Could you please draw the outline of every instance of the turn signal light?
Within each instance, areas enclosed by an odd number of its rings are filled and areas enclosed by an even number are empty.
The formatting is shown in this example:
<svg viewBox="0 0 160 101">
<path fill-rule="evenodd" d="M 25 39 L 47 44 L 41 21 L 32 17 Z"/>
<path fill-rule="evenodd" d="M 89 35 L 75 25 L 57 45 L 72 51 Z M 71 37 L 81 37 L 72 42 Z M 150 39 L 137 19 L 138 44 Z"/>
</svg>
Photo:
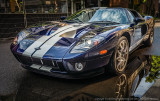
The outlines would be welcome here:
<svg viewBox="0 0 160 101">
<path fill-rule="evenodd" d="M 15 44 L 16 46 L 18 39 L 16 36 L 13 42 L 14 46 Z"/>
<path fill-rule="evenodd" d="M 101 52 L 100 50 L 100 55 L 103 55 L 107 53 L 107 50 L 102 50 Z"/>
</svg>

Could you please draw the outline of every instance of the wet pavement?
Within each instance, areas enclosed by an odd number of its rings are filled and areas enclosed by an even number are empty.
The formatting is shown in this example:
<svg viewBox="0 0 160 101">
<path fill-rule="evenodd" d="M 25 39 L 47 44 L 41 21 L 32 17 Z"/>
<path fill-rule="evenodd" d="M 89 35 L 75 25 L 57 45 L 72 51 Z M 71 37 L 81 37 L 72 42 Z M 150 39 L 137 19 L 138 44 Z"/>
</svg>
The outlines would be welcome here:
<svg viewBox="0 0 160 101">
<path fill-rule="evenodd" d="M 24 69 L 20 65 L 10 52 L 9 47 L 11 40 L 1 41 L 0 44 L 0 101 L 7 101 L 60 101 L 58 100 L 65 101 L 89 101 L 120 100 L 145 100 L 152 101 L 150 100 L 159 101 L 160 99 L 159 95 L 160 87 L 160 68 L 159 70 L 160 64 L 160 54 L 159 50 L 160 44 L 160 24 L 156 24 L 155 29 L 155 39 L 152 47 L 146 47 L 142 46 L 130 55 L 130 56 L 126 72 L 119 76 L 115 76 L 109 73 L 96 77 L 88 79 L 78 80 L 71 80 L 55 78 L 33 73 L 28 71 Z"/>
<path fill-rule="evenodd" d="M 155 70 L 158 68 L 156 67 L 152 67 L 151 64 L 158 62 L 156 61 L 152 61 L 153 58 L 155 58 L 155 56 L 143 56 L 145 55 L 141 56 L 133 57 L 135 58 L 131 61 L 130 62 L 127 67 L 128 68 L 126 72 L 123 74 L 119 76 L 112 76 L 103 80 L 87 86 L 82 89 L 71 94 L 63 98 L 63 101 L 83 101 L 82 99 L 86 99 L 84 101 L 87 101 L 87 99 L 94 100 L 102 101 L 103 100 L 117 100 L 115 101 L 124 100 L 139 100 L 154 83 L 155 78 L 152 78 L 152 75 L 159 76 L 154 72 L 150 70 Z M 53 99 L 49 101 L 54 101 L 54 99 Z M 160 57 L 156 57 L 156 58 L 160 58 Z"/>
</svg>

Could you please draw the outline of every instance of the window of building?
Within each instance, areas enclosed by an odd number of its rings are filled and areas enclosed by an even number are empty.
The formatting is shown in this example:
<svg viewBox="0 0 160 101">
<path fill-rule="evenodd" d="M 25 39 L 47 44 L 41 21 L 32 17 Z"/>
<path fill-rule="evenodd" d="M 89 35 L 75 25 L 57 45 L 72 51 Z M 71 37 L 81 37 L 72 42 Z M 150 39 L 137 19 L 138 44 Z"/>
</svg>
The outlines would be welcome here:
<svg viewBox="0 0 160 101">
<path fill-rule="evenodd" d="M 67 4 L 67 0 L 25 0 L 25 8 L 27 13 L 67 13 L 68 8 L 67 10 L 67 8 L 69 4 Z M 0 13 L 23 13 L 23 7 L 24 5 L 23 6 L 22 0 L 18 0 L 18 2 L 15 2 L 15 0 L 0 0 Z"/>
</svg>

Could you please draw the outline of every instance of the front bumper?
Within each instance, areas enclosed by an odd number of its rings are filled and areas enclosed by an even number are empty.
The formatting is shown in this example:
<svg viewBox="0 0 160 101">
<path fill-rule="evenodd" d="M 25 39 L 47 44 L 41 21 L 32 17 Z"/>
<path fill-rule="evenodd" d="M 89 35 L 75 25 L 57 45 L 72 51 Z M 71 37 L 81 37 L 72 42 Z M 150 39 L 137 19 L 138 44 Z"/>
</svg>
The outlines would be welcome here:
<svg viewBox="0 0 160 101">
<path fill-rule="evenodd" d="M 63 70 L 61 69 L 56 69 L 50 66 L 39 65 L 35 64 L 29 65 L 22 64 L 22 68 L 23 66 L 24 68 L 34 72 L 50 76 L 55 77 L 61 78 L 72 79 L 82 79 L 94 77 L 102 74 L 105 72 L 105 67 L 109 62 L 110 58 L 110 54 L 109 56 L 106 56 L 98 59 L 98 58 L 93 60 L 87 61 L 85 67 L 86 68 L 88 69 L 83 69 L 86 71 L 77 72 L 79 71 L 69 71 L 67 67 L 64 64 L 63 67 L 59 66 L 61 65 L 57 66 L 60 68 L 63 68 Z"/>
<path fill-rule="evenodd" d="M 22 66 L 24 68 L 34 72 L 46 75 L 60 78 L 73 79 L 80 79 L 93 77 L 104 73 L 105 71 L 104 65 L 105 66 L 109 63 L 111 56 L 111 54 L 113 51 L 110 52 L 110 54 L 98 57 L 96 57 L 90 58 L 86 60 L 82 60 L 70 59 L 56 59 L 58 60 L 52 59 L 39 59 L 23 56 L 22 54 L 18 53 L 15 50 L 14 52 L 12 47 L 11 50 L 14 55 L 19 62 L 21 62 Z M 73 63 L 78 62 L 85 62 L 85 66 L 83 70 L 83 71 L 78 72 L 73 70 L 73 71 L 66 65 L 67 63 L 68 62 L 75 64 Z M 54 64 L 55 66 L 52 65 Z"/>
<path fill-rule="evenodd" d="M 102 67 L 98 69 L 82 73 L 74 73 L 62 72 L 56 71 L 50 70 L 52 71 L 44 70 L 37 69 L 23 65 L 22 66 L 22 67 L 28 70 L 36 73 L 45 75 L 59 78 L 72 79 L 84 79 L 94 77 L 99 75 L 104 74 L 105 69 L 106 68 Z"/>
</svg>

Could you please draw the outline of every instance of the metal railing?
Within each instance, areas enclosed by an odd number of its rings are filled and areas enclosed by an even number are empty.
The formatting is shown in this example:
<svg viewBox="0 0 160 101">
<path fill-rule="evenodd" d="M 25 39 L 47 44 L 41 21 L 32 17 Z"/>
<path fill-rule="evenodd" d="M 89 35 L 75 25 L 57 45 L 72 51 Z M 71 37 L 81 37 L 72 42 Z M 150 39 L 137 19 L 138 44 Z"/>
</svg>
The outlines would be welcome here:
<svg viewBox="0 0 160 101">
<path fill-rule="evenodd" d="M 0 14 L 0 38 L 2 38 L 15 37 L 18 33 L 20 31 L 25 28 L 24 19 L 24 15 L 22 14 Z M 27 24 L 28 26 L 36 23 L 48 21 L 53 21 L 60 20 L 61 15 L 62 16 L 66 16 L 68 14 L 27 14 Z"/>
</svg>

